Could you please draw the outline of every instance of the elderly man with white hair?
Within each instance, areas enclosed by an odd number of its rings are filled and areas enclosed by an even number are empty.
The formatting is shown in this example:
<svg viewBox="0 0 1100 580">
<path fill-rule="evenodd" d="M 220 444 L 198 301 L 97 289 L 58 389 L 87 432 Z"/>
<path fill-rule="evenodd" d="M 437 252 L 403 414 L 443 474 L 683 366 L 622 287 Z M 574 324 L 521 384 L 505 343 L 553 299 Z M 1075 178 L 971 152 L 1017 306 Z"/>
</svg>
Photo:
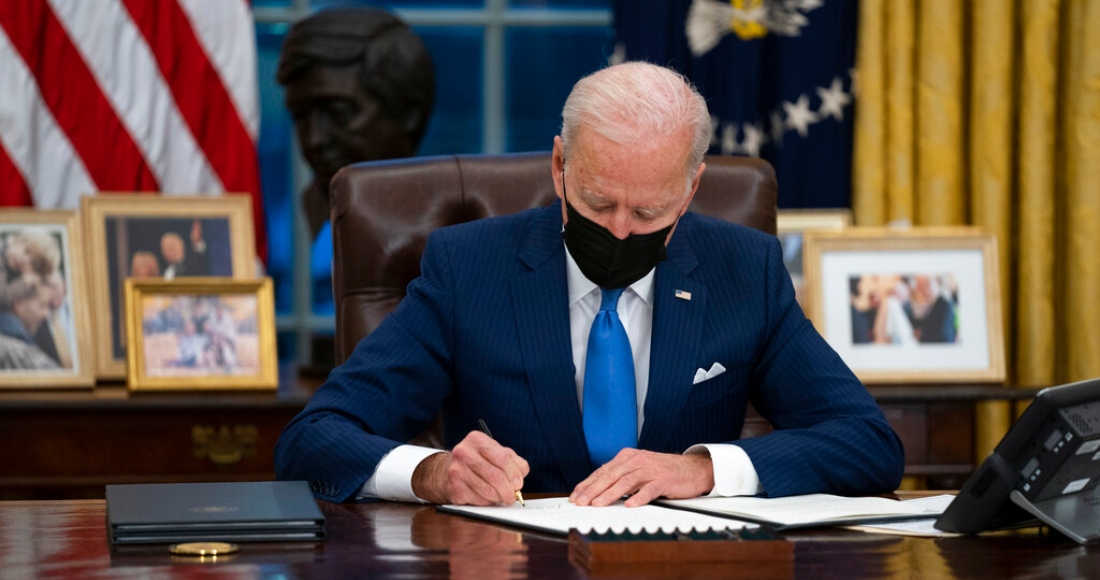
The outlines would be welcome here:
<svg viewBox="0 0 1100 580">
<path fill-rule="evenodd" d="M 577 505 L 607 505 L 629 495 L 627 506 L 642 505 L 658 497 L 683 498 L 710 495 L 874 494 L 892 491 L 900 481 L 904 462 L 900 441 L 867 391 L 806 319 L 798 306 L 776 237 L 687 211 L 703 173 L 711 122 L 704 99 L 677 72 L 645 63 L 623 63 L 597 72 L 577 82 L 564 105 L 562 135 L 554 139 L 551 170 L 559 201 L 550 207 L 443 228 L 430 235 L 418 277 L 394 313 L 359 345 L 286 428 L 275 451 L 278 477 L 310 480 L 316 496 L 333 502 L 363 498 L 485 505 L 513 503 L 516 490 L 567 493 Z M 442 411 L 448 452 L 405 444 Z M 776 430 L 768 435 L 738 440 L 750 400 Z M 490 424 L 493 438 L 477 427 Z"/>
</svg>

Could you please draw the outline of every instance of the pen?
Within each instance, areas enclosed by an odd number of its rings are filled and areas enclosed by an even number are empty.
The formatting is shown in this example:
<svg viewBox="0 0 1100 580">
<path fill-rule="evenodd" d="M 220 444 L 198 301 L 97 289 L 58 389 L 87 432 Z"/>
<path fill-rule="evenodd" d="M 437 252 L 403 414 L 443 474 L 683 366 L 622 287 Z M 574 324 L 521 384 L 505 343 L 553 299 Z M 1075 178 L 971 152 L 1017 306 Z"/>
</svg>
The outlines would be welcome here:
<svg viewBox="0 0 1100 580">
<path fill-rule="evenodd" d="M 487 425 L 483 419 L 479 418 L 478 421 L 480 429 L 485 435 L 492 439 L 494 439 Z M 520 490 L 515 490 L 515 498 L 521 505 L 525 507 L 524 499 Z"/>
</svg>

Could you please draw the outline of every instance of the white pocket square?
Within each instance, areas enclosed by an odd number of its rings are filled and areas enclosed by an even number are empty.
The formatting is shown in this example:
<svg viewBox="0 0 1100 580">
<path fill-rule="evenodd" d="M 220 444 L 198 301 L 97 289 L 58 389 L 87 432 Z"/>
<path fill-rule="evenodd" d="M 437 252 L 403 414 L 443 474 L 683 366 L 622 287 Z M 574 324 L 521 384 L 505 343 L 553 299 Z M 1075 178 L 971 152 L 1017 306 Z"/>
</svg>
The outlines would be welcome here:
<svg viewBox="0 0 1100 580">
<path fill-rule="evenodd" d="M 715 377 L 725 372 L 726 368 L 718 362 L 715 362 L 710 369 L 706 371 L 701 368 L 697 369 L 693 381 L 693 385 L 697 384 Z"/>
</svg>

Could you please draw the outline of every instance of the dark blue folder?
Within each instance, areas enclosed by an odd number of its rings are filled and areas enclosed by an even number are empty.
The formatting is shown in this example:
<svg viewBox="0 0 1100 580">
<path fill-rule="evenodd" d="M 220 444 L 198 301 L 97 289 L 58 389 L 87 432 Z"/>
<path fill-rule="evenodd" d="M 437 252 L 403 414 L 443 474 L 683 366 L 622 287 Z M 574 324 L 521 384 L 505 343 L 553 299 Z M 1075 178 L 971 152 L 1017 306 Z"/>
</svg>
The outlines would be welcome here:
<svg viewBox="0 0 1100 580">
<path fill-rule="evenodd" d="M 252 542 L 257 541 L 321 541 L 324 537 L 324 519 L 307 483 L 302 481 L 284 482 L 249 482 L 106 485 L 107 520 L 111 545 L 149 544 L 206 541 Z"/>
</svg>

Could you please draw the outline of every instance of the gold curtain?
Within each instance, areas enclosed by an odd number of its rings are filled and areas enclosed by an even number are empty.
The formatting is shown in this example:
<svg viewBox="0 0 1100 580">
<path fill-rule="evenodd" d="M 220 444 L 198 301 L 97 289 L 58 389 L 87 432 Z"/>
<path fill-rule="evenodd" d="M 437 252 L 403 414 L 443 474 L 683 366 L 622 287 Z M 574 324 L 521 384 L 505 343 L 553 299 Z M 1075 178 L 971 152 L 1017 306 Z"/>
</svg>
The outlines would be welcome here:
<svg viewBox="0 0 1100 580">
<path fill-rule="evenodd" d="M 1100 376 L 1100 189 L 1100 8 L 1100 0 L 861 0 L 853 186 L 853 211 L 857 225 L 879 225 L 902 218 L 916 225 L 978 225 L 997 236 L 998 243 L 1009 384 L 1024 387 L 1046 386 Z M 992 403 L 979 406 L 977 450 L 981 459 L 1005 433 L 1011 416 L 1007 403 Z"/>
</svg>

